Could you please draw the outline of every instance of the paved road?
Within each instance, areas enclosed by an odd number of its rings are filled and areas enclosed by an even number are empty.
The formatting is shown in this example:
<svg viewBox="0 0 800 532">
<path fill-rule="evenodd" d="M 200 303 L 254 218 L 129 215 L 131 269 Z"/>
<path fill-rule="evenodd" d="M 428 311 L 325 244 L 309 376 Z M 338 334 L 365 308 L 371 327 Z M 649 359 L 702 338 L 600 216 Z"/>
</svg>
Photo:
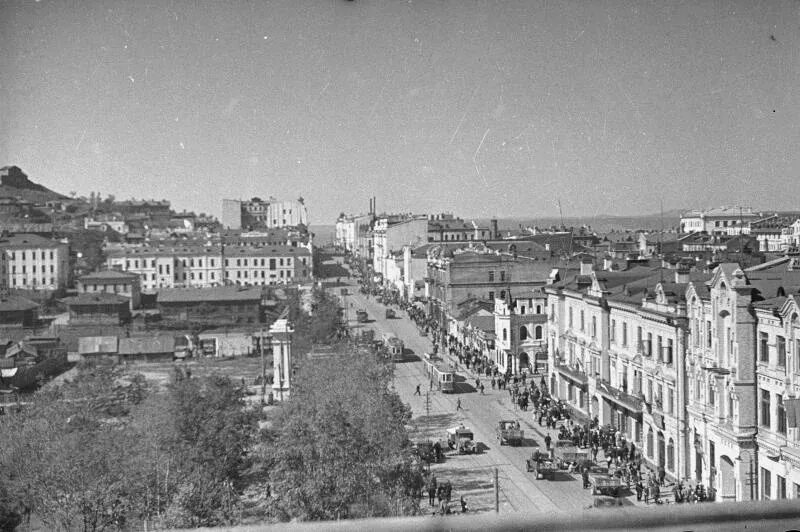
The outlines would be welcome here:
<svg viewBox="0 0 800 532">
<path fill-rule="evenodd" d="M 406 343 L 408 361 L 396 364 L 394 386 L 404 400 L 411 405 L 413 412 L 412 439 L 443 438 L 447 428 L 462 423 L 474 431 L 476 441 L 482 444 L 483 452 L 477 455 L 451 455 L 442 463 L 432 465 L 431 469 L 440 480 L 449 479 L 454 487 L 455 501 L 463 493 L 472 510 L 489 510 L 494 508 L 494 494 L 492 480 L 494 468 L 499 470 L 500 498 L 500 511 L 573 512 L 590 507 L 593 499 L 589 490 L 582 489 L 580 475 L 559 474 L 556 480 L 535 480 L 533 474 L 526 471 L 525 461 L 536 447 L 543 448 L 544 430 L 533 420 L 531 412 L 521 412 L 514 409 L 507 391 L 492 390 L 487 380 L 481 379 L 486 387 L 484 396 L 474 390 L 475 375 L 462 368 L 460 374 L 466 377 L 456 394 L 445 394 L 434 391 L 429 392 L 430 404 L 426 407 L 426 393 L 429 386 L 423 363 L 419 358 L 425 351 L 431 352 L 432 345 L 429 339 L 420 335 L 416 327 L 403 312 L 398 311 L 398 318 L 388 320 L 384 318 L 386 307 L 374 299 L 360 294 L 356 284 L 348 286 L 349 295 L 345 299 L 353 332 L 365 327 L 374 329 L 377 339 L 385 332 L 394 333 Z M 518 419 L 525 432 L 525 441 L 522 447 L 499 446 L 494 431 L 495 424 L 501 419 Z M 355 323 L 355 309 L 367 309 L 370 320 L 367 324 Z M 422 396 L 414 396 L 414 390 L 419 383 L 422 389 Z M 463 411 L 456 412 L 456 400 L 461 399 Z"/>
</svg>

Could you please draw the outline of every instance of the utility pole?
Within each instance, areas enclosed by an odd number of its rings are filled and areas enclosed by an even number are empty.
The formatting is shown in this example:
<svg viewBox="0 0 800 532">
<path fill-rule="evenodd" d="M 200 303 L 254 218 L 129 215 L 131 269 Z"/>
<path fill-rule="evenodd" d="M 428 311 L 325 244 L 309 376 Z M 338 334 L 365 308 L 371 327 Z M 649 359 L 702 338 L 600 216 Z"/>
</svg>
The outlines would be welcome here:
<svg viewBox="0 0 800 532">
<path fill-rule="evenodd" d="M 498 468 L 494 468 L 494 483 L 495 505 L 495 513 L 499 513 L 499 487 L 498 472 Z"/>
<path fill-rule="evenodd" d="M 259 344 L 260 348 L 261 368 L 261 380 L 262 402 L 262 406 L 265 402 L 266 386 L 266 369 L 264 347 L 264 331 L 263 326 L 260 331 L 260 339 Z"/>
</svg>

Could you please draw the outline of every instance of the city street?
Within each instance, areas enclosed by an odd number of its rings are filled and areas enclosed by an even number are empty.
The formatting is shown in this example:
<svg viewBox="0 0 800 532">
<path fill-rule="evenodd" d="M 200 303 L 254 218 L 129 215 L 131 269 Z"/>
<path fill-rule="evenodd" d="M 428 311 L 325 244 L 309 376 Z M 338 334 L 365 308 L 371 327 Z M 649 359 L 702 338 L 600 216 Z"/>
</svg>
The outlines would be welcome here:
<svg viewBox="0 0 800 532">
<path fill-rule="evenodd" d="M 461 455 L 449 454 L 443 462 L 430 466 L 439 481 L 450 480 L 453 486 L 455 502 L 463 494 L 472 510 L 483 511 L 494 509 L 493 468 L 499 470 L 499 511 L 572 512 L 590 507 L 593 499 L 589 490 L 582 489 L 579 475 L 562 472 L 553 480 L 535 480 L 534 474 L 526 471 L 526 460 L 536 448 L 544 449 L 545 429 L 533 420 L 532 413 L 515 410 L 506 390 L 492 390 L 488 379 L 481 378 L 486 388 L 483 396 L 474 388 L 475 374 L 460 367 L 459 376 L 463 377 L 454 395 L 429 390 L 429 381 L 420 358 L 424 352 L 432 349 L 432 342 L 421 334 L 405 312 L 397 311 L 397 318 L 385 319 L 385 306 L 375 300 L 358 292 L 358 285 L 349 280 L 348 295 L 344 297 L 353 334 L 366 327 L 375 330 L 375 338 L 380 338 L 383 333 L 393 333 L 405 342 L 407 361 L 396 364 L 394 386 L 404 400 L 411 405 L 413 412 L 412 440 L 443 439 L 447 428 L 462 423 L 473 430 L 483 452 L 476 455 Z M 500 446 L 495 434 L 495 426 L 500 419 L 517 419 L 525 432 L 525 441 L 521 447 Z M 355 311 L 359 309 L 366 309 L 370 321 L 365 324 L 355 322 Z M 463 410 L 456 412 L 456 402 L 460 397 Z M 417 384 L 421 386 L 422 396 L 414 395 Z"/>
</svg>

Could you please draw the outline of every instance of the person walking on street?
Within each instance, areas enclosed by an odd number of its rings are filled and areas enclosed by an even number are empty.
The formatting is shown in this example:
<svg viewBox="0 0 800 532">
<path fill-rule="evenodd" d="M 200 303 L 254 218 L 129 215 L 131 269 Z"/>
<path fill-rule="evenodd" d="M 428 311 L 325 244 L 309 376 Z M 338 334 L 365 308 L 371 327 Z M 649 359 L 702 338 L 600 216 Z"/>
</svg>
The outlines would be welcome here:
<svg viewBox="0 0 800 532">
<path fill-rule="evenodd" d="M 480 385 L 480 393 L 483 394 L 484 394 L 484 390 L 485 388 L 482 382 Z"/>
<path fill-rule="evenodd" d="M 547 452 L 548 451 L 550 451 L 550 447 L 551 445 L 552 439 L 549 432 L 548 432 L 544 439 L 545 444 Z"/>
<path fill-rule="evenodd" d="M 459 397 L 457 400 L 456 411 L 458 411 L 462 410 L 461 400 Z"/>
<path fill-rule="evenodd" d="M 416 389 L 414 395 L 421 396 L 420 384 L 417 384 Z"/>
<path fill-rule="evenodd" d="M 431 475 L 428 487 L 429 499 L 429 505 L 434 507 L 436 497 L 437 489 L 437 483 L 435 475 Z"/>
</svg>

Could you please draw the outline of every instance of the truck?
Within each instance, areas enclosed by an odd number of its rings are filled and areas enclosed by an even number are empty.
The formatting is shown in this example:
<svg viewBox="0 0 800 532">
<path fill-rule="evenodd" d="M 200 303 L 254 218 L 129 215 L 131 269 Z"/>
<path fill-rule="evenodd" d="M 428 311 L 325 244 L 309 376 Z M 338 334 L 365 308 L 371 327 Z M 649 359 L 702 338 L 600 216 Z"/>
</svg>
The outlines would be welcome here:
<svg viewBox="0 0 800 532">
<path fill-rule="evenodd" d="M 567 468 L 569 464 L 574 462 L 580 464 L 585 463 L 588 459 L 588 451 L 579 448 L 570 440 L 557 440 L 553 447 L 552 455 L 557 464 L 562 468 Z"/>
<path fill-rule="evenodd" d="M 522 445 L 524 435 L 524 431 L 520 427 L 518 421 L 510 420 L 500 420 L 498 424 L 496 431 L 498 441 L 501 446 L 505 444 L 518 446 Z"/>
<path fill-rule="evenodd" d="M 384 346 L 387 351 L 387 355 L 397 362 L 404 360 L 404 342 L 394 335 L 388 333 L 383 335 L 383 340 Z"/>
<path fill-rule="evenodd" d="M 540 479 L 546 479 L 553 480 L 559 468 L 558 464 L 548 455 L 535 450 L 530 458 L 526 460 L 526 468 L 528 472 L 534 472 L 537 480 Z"/>
</svg>

